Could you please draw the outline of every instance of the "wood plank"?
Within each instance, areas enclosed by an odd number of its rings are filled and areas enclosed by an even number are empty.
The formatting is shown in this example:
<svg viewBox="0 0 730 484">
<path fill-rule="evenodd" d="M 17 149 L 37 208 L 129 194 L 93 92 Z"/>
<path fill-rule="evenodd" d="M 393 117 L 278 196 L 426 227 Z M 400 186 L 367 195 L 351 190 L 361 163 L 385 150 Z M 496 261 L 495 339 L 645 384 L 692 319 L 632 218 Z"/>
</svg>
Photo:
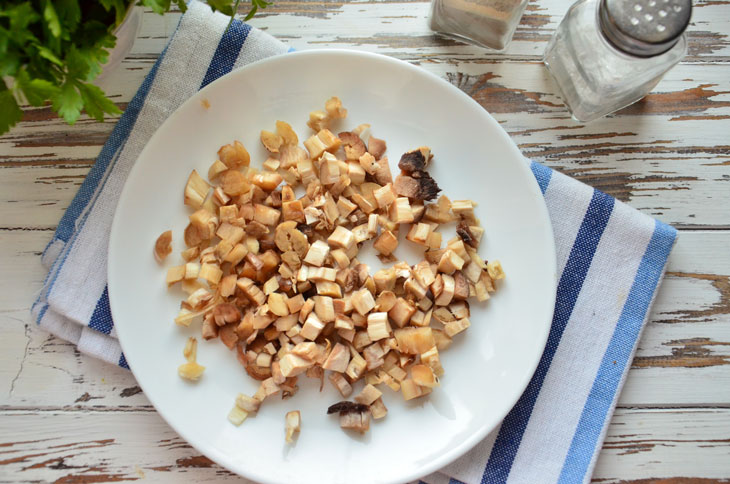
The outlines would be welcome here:
<svg viewBox="0 0 730 484">
<path fill-rule="evenodd" d="M 50 411 L 46 412 L 4 411 L 0 413 L 0 470 L 4 482 L 54 481 L 61 482 L 93 482 L 149 479 L 158 480 L 184 480 L 188 482 L 241 482 L 240 480 L 199 454 L 175 434 L 156 412 L 148 411 L 118 411 L 112 412 L 91 410 L 82 412 Z M 654 479 L 682 475 L 697 478 L 728 478 L 730 410 L 644 410 L 622 409 L 617 412 L 611 425 L 594 476 L 595 482 L 619 482 L 626 479 Z"/>
<path fill-rule="evenodd" d="M 730 297 L 727 287 L 706 281 L 707 276 L 727 280 L 730 274 L 730 259 L 714 257 L 730 244 L 730 231 L 694 231 L 682 233 L 670 259 L 669 274 L 660 290 L 651 320 L 641 340 L 634 365 L 620 399 L 622 406 L 727 405 L 730 399 L 730 311 L 725 301 Z M 35 326 L 29 313 L 30 305 L 41 287 L 45 273 L 38 256 L 50 238 L 51 231 L 0 231 L 0 263 L 6 277 L 0 280 L 0 330 L 4 336 L 0 341 L 0 354 L 7 355 L 9 364 L 0 365 L 0 405 L 61 407 L 70 406 L 88 407 L 145 406 L 150 402 L 138 391 L 133 376 L 126 371 L 79 354 L 73 346 L 50 336 Z"/>
<path fill-rule="evenodd" d="M 694 484 L 691 478 L 726 479 L 730 477 L 730 414 L 729 410 L 683 410 L 671 411 L 622 409 L 616 412 L 612 421 L 593 475 L 594 482 L 609 483 L 627 483 L 651 478 L 655 482 L 660 479 L 681 476 L 688 479 L 667 482 Z"/>
</svg>

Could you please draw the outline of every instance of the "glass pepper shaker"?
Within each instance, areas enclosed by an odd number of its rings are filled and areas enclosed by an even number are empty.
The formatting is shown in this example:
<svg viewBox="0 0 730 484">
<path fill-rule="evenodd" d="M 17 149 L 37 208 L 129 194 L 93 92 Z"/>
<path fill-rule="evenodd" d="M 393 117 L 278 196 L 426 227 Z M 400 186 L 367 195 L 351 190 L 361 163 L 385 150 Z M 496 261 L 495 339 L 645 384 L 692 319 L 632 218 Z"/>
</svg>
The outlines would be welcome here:
<svg viewBox="0 0 730 484">
<path fill-rule="evenodd" d="M 430 23 L 431 29 L 444 35 L 484 47 L 496 50 L 501 50 L 505 49 L 512 37 L 529 0 L 432 0 L 431 6 Z"/>
<path fill-rule="evenodd" d="M 690 20 L 692 6 L 690 0 L 579 0 L 568 11 L 548 45 L 543 60 L 562 92 L 564 100 L 574 118 L 580 121 L 590 121 L 634 103 L 650 92 L 668 70 L 679 62 L 686 52 L 687 44 L 684 32 Z"/>
</svg>

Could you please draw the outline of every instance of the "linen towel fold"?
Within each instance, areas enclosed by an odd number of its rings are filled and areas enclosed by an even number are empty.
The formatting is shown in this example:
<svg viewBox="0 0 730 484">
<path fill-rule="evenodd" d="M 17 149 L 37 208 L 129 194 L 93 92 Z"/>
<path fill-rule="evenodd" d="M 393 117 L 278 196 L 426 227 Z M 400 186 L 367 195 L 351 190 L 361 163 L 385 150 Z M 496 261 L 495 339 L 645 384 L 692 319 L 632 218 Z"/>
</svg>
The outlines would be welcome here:
<svg viewBox="0 0 730 484">
<path fill-rule="evenodd" d="M 596 190 L 537 163 L 529 163 L 544 196 L 553 225 L 560 278 L 552 329 L 538 368 L 524 394 L 500 426 L 468 454 L 440 471 L 422 479 L 429 484 L 452 482 L 477 483 L 576 483 L 589 481 L 594 464 L 676 236 L 675 230 Z M 117 124 L 43 254 L 42 263 L 50 271 L 32 311 L 40 327 L 75 344 L 82 353 L 128 368 L 115 334 L 106 287 L 106 260 L 109 234 L 116 205 L 128 173 L 148 140 L 165 119 L 195 92 L 228 72 L 257 60 L 289 51 L 285 45 L 267 34 L 236 19 L 227 31 L 228 17 L 210 12 L 209 6 L 193 1 L 173 36 Z"/>
</svg>

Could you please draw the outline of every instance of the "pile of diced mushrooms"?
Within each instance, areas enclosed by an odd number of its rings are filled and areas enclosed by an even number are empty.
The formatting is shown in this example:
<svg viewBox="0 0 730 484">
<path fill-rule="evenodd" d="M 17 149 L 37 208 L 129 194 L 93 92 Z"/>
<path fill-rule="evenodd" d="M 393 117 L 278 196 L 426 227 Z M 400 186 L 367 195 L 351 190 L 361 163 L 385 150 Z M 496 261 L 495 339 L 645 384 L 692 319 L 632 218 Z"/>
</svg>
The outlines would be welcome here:
<svg viewBox="0 0 730 484">
<path fill-rule="evenodd" d="M 222 147 L 204 180 L 194 169 L 185 186 L 184 201 L 193 211 L 184 232 L 184 264 L 168 269 L 167 286 L 180 283 L 187 296 L 174 322 L 185 327 L 202 318 L 202 337 L 206 340 L 218 338 L 235 353 L 249 376 L 262 382 L 254 396 L 239 394 L 229 418 L 236 426 L 258 410 L 262 402 L 280 392 L 284 399 L 296 393 L 301 375 L 331 382 L 345 400 L 351 396 L 358 381 L 364 384 L 352 401 L 341 401 L 329 407 L 328 413 L 339 413 L 341 427 L 362 432 L 369 430 L 370 417 L 381 420 L 387 413 L 380 388 L 384 385 L 409 400 L 429 394 L 444 373 L 439 356 L 457 334 L 470 327 L 469 297 L 485 302 L 504 275 L 499 261 L 486 262 L 476 253 L 484 231 L 474 213 L 475 204 L 469 200 L 450 201 L 441 190 L 426 170 L 433 155 L 425 146 L 403 154 L 398 164 L 401 173 L 392 179 L 384 141 L 371 136 L 369 124 L 336 135 L 328 129 L 332 122 L 347 116 L 338 97 L 327 100 L 324 111 L 313 111 L 307 124 L 315 132 L 299 146 L 298 137 L 289 124 L 278 120 L 274 132 L 262 131 L 260 137 L 269 154 L 260 171 L 250 166 L 250 154 L 239 140 Z M 423 248 L 423 260 L 412 266 L 393 257 L 401 224 L 407 233 L 406 240 Z M 381 260 L 395 264 L 374 273 L 356 258 L 363 244 L 370 239 Z M 195 359 L 195 341 L 190 341 L 184 352 L 188 362 L 179 367 L 179 376 L 196 381 L 205 370 Z M 154 251 L 159 261 L 170 255 L 172 236 L 168 230 L 157 239 Z M 301 417 L 298 411 L 286 415 L 286 436 L 289 443 L 300 427 Z M 440 226 L 455 222 L 457 236 L 443 244 Z M 300 197 L 294 193 L 297 186 L 306 190 Z"/>
</svg>

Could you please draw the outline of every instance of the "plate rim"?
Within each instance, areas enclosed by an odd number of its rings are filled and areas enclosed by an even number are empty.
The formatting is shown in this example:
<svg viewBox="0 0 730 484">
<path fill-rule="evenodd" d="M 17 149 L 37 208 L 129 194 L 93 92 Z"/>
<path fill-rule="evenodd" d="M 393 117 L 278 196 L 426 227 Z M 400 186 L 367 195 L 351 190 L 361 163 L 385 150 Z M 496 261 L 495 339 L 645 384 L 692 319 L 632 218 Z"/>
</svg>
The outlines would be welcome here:
<svg viewBox="0 0 730 484">
<path fill-rule="evenodd" d="M 138 162 L 161 134 L 161 128 L 180 116 L 185 107 L 212 91 L 224 79 L 230 76 L 241 76 L 251 69 L 261 65 L 285 62 L 287 58 L 309 56 L 351 56 L 372 59 L 412 71 L 435 82 L 477 109 L 487 122 L 493 124 L 510 149 L 518 158 L 524 158 L 517 145 L 506 131 L 487 110 L 460 89 L 442 78 L 414 64 L 386 55 L 349 49 L 324 48 L 288 52 L 256 61 L 229 72 L 197 91 L 173 111 L 154 132 L 140 152 L 129 172 L 119 197 L 117 205 L 125 199 L 130 188 L 129 180 L 136 176 L 143 169 Z M 553 302 L 542 326 L 540 351 L 536 352 L 529 366 L 530 370 L 520 391 L 512 400 L 507 411 L 492 425 L 486 425 L 421 468 L 418 472 L 404 475 L 396 481 L 377 481 L 382 482 L 408 482 L 421 478 L 450 464 L 467 453 L 490 433 L 497 428 L 525 391 L 538 367 L 551 329 L 557 290 L 557 256 L 553 229 L 547 206 L 538 183 L 529 167 L 529 162 L 518 163 L 518 168 L 529 182 L 524 188 L 529 196 L 538 200 L 540 216 L 548 231 L 548 251 L 552 256 L 548 262 L 548 272 L 554 276 L 550 279 L 550 295 Z M 238 475 L 265 484 L 279 482 L 253 470 L 239 467 L 232 463 L 226 454 L 213 447 L 206 447 L 205 451 L 189 437 L 188 432 L 171 422 L 137 376 L 134 369 L 135 363 L 127 358 L 126 363 L 145 395 L 161 418 L 192 447 L 222 467 Z M 125 344 L 124 330 L 119 330 L 118 320 L 115 316 L 116 299 L 112 274 L 114 270 L 111 257 L 120 224 L 117 207 L 112 221 L 107 252 L 107 278 L 110 309 L 117 331 L 118 340 L 124 354 L 126 345 L 130 344 L 130 338 Z"/>
</svg>

